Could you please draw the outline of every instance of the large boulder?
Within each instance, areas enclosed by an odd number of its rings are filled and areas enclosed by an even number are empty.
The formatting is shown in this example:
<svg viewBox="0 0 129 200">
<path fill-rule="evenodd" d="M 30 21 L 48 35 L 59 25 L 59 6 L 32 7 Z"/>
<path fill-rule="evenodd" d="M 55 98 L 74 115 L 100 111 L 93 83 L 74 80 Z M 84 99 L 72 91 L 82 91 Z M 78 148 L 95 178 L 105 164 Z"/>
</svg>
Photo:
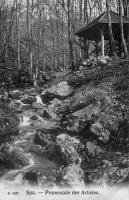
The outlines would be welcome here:
<svg viewBox="0 0 129 200">
<path fill-rule="evenodd" d="M 56 98 L 61 100 L 66 98 L 72 95 L 73 93 L 74 92 L 72 87 L 67 84 L 67 82 L 61 82 L 56 85 L 54 85 L 48 89 L 43 92 L 41 96 L 42 102 L 45 104 L 49 104 L 50 102 L 51 101 Z"/>
<path fill-rule="evenodd" d="M 56 136 L 54 134 L 46 133 L 41 130 L 38 130 L 36 134 L 35 135 L 34 139 L 34 143 L 43 147 L 42 150 L 42 155 L 43 155 L 49 159 L 56 160 L 58 156 L 57 157 L 56 146 L 55 140 L 56 142 Z"/>
<path fill-rule="evenodd" d="M 35 144 L 40 145 L 43 147 L 45 146 L 49 146 L 55 142 L 56 138 L 57 137 L 53 134 L 50 134 L 49 132 L 49 134 L 45 132 L 42 130 L 37 130 L 37 133 L 35 134 L 34 141 Z"/>
<path fill-rule="evenodd" d="M 67 130 L 70 131 L 74 132 L 79 133 L 84 129 L 87 124 L 87 121 L 91 120 L 93 115 L 95 116 L 99 115 L 100 111 L 99 105 L 97 104 L 91 104 L 91 105 L 84 107 L 84 108 L 77 111 L 69 115 L 68 116 L 68 122 L 69 122 L 67 126 Z"/>
<path fill-rule="evenodd" d="M 65 82 L 62 82 L 58 83 L 56 88 L 55 89 L 55 93 L 62 97 L 65 97 L 63 98 L 70 96 L 73 92 L 73 91 L 72 87 L 69 86 L 67 82 L 63 81 Z"/>
<path fill-rule="evenodd" d="M 28 150 L 28 152 L 36 154 L 38 156 L 43 156 L 43 150 L 42 146 L 38 145 L 31 145 Z"/>
<path fill-rule="evenodd" d="M 73 113 L 77 111 L 82 109 L 91 104 L 95 104 L 97 101 L 96 96 L 92 94 L 91 90 L 93 89 L 89 88 L 86 88 L 85 86 L 80 89 L 76 90 L 75 94 L 62 101 L 62 105 L 60 106 L 59 107 L 57 110 L 58 113 L 68 114 Z"/>
<path fill-rule="evenodd" d="M 61 170 L 58 174 L 56 179 L 56 183 L 61 186 L 64 187 L 77 187 L 79 186 L 84 187 L 84 175 L 83 171 L 80 166 L 80 164 L 77 164 L 73 163 L 66 167 L 61 169 Z"/>
<path fill-rule="evenodd" d="M 83 172 L 81 168 L 82 157 L 82 153 L 84 149 L 84 147 L 79 140 L 66 134 L 61 134 L 57 136 L 56 143 L 56 149 L 61 160 L 65 167 L 61 168 L 57 176 L 56 181 L 60 186 L 65 186 L 63 187 L 70 186 L 84 186 L 84 176 Z"/>
<path fill-rule="evenodd" d="M 61 158 L 61 160 L 65 163 L 63 164 L 69 165 L 71 163 L 81 163 L 81 158 L 80 153 L 83 148 L 83 146 L 80 142 L 79 139 L 74 138 L 76 137 L 72 137 L 66 134 L 61 134 L 57 136 L 56 143 L 57 151 Z"/>
</svg>

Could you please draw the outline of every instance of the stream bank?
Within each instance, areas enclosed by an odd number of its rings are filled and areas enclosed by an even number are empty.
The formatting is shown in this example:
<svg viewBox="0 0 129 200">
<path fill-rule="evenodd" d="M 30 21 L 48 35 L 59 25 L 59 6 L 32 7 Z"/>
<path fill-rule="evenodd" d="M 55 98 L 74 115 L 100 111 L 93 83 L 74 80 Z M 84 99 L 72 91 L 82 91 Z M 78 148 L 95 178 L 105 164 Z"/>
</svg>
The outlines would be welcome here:
<svg viewBox="0 0 129 200">
<path fill-rule="evenodd" d="M 9 95 L 9 100 L 6 110 L 1 101 L 1 118 L 5 123 L 1 127 L 2 132 L 1 137 L 0 159 L 1 165 L 1 182 L 10 185 L 25 185 L 49 187 L 72 187 L 90 185 L 94 184 L 99 185 L 107 184 L 111 185 L 128 184 L 129 178 L 129 149 L 128 142 L 129 138 L 128 131 L 128 121 L 125 102 L 121 101 L 116 88 L 117 82 L 112 82 L 112 76 L 105 77 L 97 82 L 96 73 L 97 66 L 91 70 L 86 65 L 84 69 L 74 75 L 70 75 L 54 83 L 45 89 L 41 88 L 39 89 L 35 88 L 12 90 Z M 88 81 L 88 75 L 92 81 Z M 103 68 L 107 69 L 104 64 Z M 95 79 L 95 85 L 93 81 Z M 8 117 L 9 121 L 6 120 Z M 118 76 L 116 80 L 118 81 Z"/>
</svg>

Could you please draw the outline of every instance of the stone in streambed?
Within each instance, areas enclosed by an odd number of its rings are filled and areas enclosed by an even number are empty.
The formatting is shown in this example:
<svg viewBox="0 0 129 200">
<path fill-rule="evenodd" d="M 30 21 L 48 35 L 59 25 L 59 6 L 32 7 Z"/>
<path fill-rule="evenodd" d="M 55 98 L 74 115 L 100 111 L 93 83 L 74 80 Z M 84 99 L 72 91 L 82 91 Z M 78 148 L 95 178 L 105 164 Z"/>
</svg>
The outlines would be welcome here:
<svg viewBox="0 0 129 200">
<path fill-rule="evenodd" d="M 59 96 L 66 97 L 70 96 L 73 92 L 73 88 L 71 86 L 70 87 L 66 81 L 62 82 L 61 82 L 57 84 L 57 88 L 55 88 L 55 94 L 56 92 Z"/>
<path fill-rule="evenodd" d="M 56 143 L 55 145 L 56 136 L 52 134 L 43 133 L 41 130 L 39 131 L 35 134 L 34 141 L 35 144 L 40 145 L 43 147 L 42 151 L 42 155 L 43 155 L 48 158 L 54 160 L 52 159 L 56 160 L 57 159 L 58 161 L 56 151 Z"/>
<path fill-rule="evenodd" d="M 50 107 L 54 108 L 57 107 L 63 106 L 63 102 L 60 100 L 56 98 L 54 98 L 50 103 Z"/>
<path fill-rule="evenodd" d="M 34 153 L 38 156 L 43 156 L 43 148 L 39 145 L 34 145 L 30 146 L 31 147 L 27 150 L 29 151 L 27 152 Z"/>
<path fill-rule="evenodd" d="M 47 93 L 45 93 L 40 96 L 42 101 L 42 103 L 47 104 L 51 103 L 49 102 L 56 98 L 58 98 L 58 95 L 55 94 L 51 92 L 47 91 L 45 92 Z"/>
<path fill-rule="evenodd" d="M 36 102 L 37 104 L 41 104 L 42 106 L 43 103 L 41 98 L 40 95 L 36 95 L 35 99 L 36 97 Z"/>
<path fill-rule="evenodd" d="M 24 104 L 29 104 L 29 105 L 33 103 L 34 101 L 35 100 L 31 98 L 27 98 L 25 99 L 21 99 L 21 102 Z"/>
<path fill-rule="evenodd" d="M 64 187 L 69 186 L 75 187 L 76 185 L 76 187 L 79 186 L 83 186 L 84 188 L 84 175 L 83 171 L 80 166 L 80 164 L 76 164 L 74 163 L 72 164 L 71 164 L 66 167 L 61 169 L 60 173 L 57 175 L 56 182 L 57 184 Z"/>
<path fill-rule="evenodd" d="M 34 115 L 30 117 L 30 120 L 34 120 L 33 121 L 40 119 L 36 116 Z"/>
<path fill-rule="evenodd" d="M 47 133 L 41 130 L 37 130 L 37 132 L 34 137 L 34 143 L 38 145 L 40 145 L 44 147 L 45 146 L 49 146 L 54 143 L 55 143 L 56 137 L 56 136 L 51 134 L 47 134 Z"/>
<path fill-rule="evenodd" d="M 42 133 L 41 131 L 35 134 L 34 141 L 35 144 L 40 145 L 45 148 L 43 150 L 43 155 L 50 159 L 58 161 L 61 163 L 66 164 L 66 165 L 72 163 L 80 163 L 81 161 L 81 153 L 84 147 L 83 146 L 80 142 L 79 140 L 74 137 L 72 137 L 66 134 L 61 134 L 56 137 L 55 135 L 51 134 Z"/>
<path fill-rule="evenodd" d="M 60 100 L 62 100 L 72 95 L 73 93 L 73 88 L 66 83 L 68 82 L 61 82 L 56 85 L 54 85 L 50 88 L 43 92 L 43 94 L 41 96 L 42 102 L 45 104 L 51 103 L 49 102 L 56 98 Z"/>
</svg>

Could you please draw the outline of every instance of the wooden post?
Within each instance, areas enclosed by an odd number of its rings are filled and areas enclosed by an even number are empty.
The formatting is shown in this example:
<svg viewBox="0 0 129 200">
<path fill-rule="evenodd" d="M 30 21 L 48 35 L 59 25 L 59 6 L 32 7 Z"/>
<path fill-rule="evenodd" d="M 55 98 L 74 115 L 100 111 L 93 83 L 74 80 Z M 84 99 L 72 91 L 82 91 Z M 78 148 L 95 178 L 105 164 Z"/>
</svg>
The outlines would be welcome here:
<svg viewBox="0 0 129 200">
<path fill-rule="evenodd" d="M 104 30 L 101 30 L 100 34 L 101 32 L 101 53 L 103 57 L 105 55 L 104 48 Z"/>
</svg>

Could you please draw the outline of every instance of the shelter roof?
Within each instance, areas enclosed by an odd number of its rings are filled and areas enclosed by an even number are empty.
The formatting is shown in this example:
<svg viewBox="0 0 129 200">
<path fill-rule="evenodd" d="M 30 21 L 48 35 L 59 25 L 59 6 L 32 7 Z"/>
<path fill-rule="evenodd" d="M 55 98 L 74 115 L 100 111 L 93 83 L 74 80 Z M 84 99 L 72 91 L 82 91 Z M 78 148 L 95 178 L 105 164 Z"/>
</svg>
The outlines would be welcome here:
<svg viewBox="0 0 129 200">
<path fill-rule="evenodd" d="M 108 21 L 108 15 L 107 11 L 103 13 L 100 16 L 95 19 L 90 23 L 87 25 L 83 27 L 79 30 L 76 33 L 77 36 L 82 37 L 86 36 L 87 39 L 92 40 L 99 39 L 100 36 L 99 31 L 99 30 L 103 28 L 101 27 L 106 27 L 107 29 Z M 113 27 L 116 27 L 112 29 L 115 30 L 115 28 L 118 35 L 119 24 L 120 22 L 120 16 L 119 14 L 112 11 L 110 11 L 111 17 L 111 22 Z M 123 17 L 123 22 L 124 26 L 128 27 L 127 26 L 129 23 L 129 19 L 125 17 Z"/>
</svg>

